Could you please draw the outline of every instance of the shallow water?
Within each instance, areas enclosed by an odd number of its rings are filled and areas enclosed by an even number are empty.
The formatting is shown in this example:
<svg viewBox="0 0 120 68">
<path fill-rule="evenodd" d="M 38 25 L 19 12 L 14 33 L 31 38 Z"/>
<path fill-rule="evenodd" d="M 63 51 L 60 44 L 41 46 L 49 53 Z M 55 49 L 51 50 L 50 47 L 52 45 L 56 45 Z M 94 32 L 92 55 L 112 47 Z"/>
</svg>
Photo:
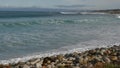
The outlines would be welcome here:
<svg viewBox="0 0 120 68">
<path fill-rule="evenodd" d="M 31 56 L 34 54 L 36 54 L 42 56 L 43 53 L 49 54 L 47 53 L 52 52 L 56 53 L 61 52 L 59 53 L 66 51 L 66 52 L 77 49 L 78 50 L 84 50 L 84 49 L 100 47 L 105 46 L 109 46 L 113 44 L 119 44 L 120 40 L 120 19 L 118 18 L 114 15 L 102 15 L 98 14 L 90 15 L 84 14 L 86 15 L 50 15 L 40 16 L 42 15 L 35 16 L 34 14 L 32 15 L 26 16 L 28 15 L 22 16 L 17 16 L 18 13 L 17 12 L 15 16 L 12 17 L 12 16 L 7 17 L 7 15 L 3 14 L 3 16 L 0 16 L 0 60 L 7 60 L 13 58 L 18 58 L 26 56 Z"/>
</svg>

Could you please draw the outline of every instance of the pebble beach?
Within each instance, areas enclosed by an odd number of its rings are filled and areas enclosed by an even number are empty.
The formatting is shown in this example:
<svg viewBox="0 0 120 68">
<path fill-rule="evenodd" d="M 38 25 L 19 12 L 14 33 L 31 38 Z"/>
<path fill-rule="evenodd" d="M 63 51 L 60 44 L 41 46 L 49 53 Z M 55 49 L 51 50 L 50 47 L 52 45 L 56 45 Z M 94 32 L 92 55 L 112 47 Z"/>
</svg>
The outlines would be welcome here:
<svg viewBox="0 0 120 68">
<path fill-rule="evenodd" d="M 120 44 L 119 46 L 115 45 L 114 46 L 105 48 L 101 47 L 103 48 L 98 48 L 86 51 L 79 53 L 80 52 L 75 52 L 67 54 L 61 54 L 48 57 L 36 58 L 29 60 L 25 62 L 11 63 L 5 65 L 1 64 L 0 67 L 1 68 L 120 68 Z"/>
</svg>

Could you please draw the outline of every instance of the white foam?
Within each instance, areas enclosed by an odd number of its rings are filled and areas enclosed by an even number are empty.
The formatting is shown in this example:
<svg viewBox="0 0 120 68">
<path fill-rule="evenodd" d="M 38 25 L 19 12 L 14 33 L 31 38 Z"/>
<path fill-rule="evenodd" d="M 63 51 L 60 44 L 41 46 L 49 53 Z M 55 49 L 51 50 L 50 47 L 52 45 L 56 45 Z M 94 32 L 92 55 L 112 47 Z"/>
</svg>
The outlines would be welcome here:
<svg viewBox="0 0 120 68">
<path fill-rule="evenodd" d="M 78 12 L 60 12 L 60 13 L 65 15 L 72 14 L 81 14 Z"/>
<path fill-rule="evenodd" d="M 120 16 L 117 17 L 120 18 Z"/>
</svg>

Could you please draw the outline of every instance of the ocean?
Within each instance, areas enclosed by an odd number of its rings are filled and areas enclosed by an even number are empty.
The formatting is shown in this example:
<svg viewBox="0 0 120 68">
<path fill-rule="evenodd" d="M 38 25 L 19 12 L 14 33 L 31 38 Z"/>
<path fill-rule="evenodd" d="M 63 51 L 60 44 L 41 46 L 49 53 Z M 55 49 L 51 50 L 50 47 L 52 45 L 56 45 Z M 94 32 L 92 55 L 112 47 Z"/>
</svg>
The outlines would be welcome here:
<svg viewBox="0 0 120 68">
<path fill-rule="evenodd" d="M 116 15 L 106 14 L 61 14 L 57 12 L 27 12 L 18 11 L 20 12 L 10 11 L 1 11 L 0 14 L 0 63 L 15 62 L 19 61 L 20 60 L 27 60 L 31 58 L 38 57 L 42 57 L 47 56 L 64 53 L 68 53 L 76 51 L 83 51 L 89 49 L 100 47 L 102 47 L 111 46 L 116 44 L 120 44 L 120 20 Z"/>
</svg>

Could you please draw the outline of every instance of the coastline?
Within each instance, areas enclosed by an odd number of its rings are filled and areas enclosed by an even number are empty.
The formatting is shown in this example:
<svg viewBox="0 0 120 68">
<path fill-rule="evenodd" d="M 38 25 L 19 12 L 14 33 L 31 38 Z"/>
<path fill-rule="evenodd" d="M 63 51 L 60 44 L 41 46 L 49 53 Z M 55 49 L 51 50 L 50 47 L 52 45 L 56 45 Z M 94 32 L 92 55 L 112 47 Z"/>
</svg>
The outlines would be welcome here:
<svg viewBox="0 0 120 68">
<path fill-rule="evenodd" d="M 89 50 L 82 52 L 78 52 L 74 51 L 73 53 L 63 54 L 56 55 L 50 56 L 45 57 L 37 58 L 32 59 L 25 62 L 20 62 L 20 61 L 17 63 L 4 64 L 0 64 L 0 68 L 5 68 L 3 67 L 8 68 L 102 68 L 106 67 L 106 68 L 112 65 L 112 68 L 117 67 L 115 68 L 119 68 L 120 67 L 119 63 L 120 65 L 120 45 L 118 46 L 115 45 L 111 47 L 105 47 L 97 48 Z"/>
</svg>

